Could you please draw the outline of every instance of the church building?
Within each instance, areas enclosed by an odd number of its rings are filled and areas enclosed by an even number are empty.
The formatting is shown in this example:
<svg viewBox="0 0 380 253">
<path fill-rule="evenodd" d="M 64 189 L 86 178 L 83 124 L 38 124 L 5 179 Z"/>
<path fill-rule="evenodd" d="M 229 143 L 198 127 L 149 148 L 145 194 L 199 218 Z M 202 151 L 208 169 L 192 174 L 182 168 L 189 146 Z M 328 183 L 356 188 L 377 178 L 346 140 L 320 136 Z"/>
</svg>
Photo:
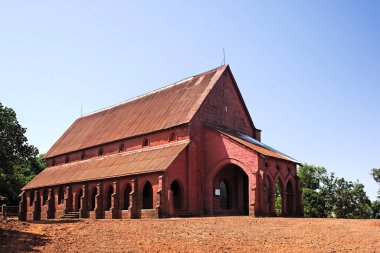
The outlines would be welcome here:
<svg viewBox="0 0 380 253">
<path fill-rule="evenodd" d="M 55 143 L 45 155 L 47 167 L 21 190 L 20 220 L 37 220 L 65 218 L 119 219 L 230 215 L 269 216 L 303 216 L 303 206 L 297 169 L 298 161 L 268 146 L 261 142 L 261 131 L 255 127 L 229 66 L 224 65 L 215 69 L 182 80 L 157 90 L 78 118 Z"/>
</svg>

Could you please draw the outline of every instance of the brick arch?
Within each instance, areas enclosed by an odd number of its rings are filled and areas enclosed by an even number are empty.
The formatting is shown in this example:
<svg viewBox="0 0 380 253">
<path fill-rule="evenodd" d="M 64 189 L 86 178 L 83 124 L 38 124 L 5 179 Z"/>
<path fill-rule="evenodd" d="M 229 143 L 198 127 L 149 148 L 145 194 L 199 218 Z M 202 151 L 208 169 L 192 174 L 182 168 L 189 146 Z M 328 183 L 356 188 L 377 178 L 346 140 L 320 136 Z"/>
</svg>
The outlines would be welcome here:
<svg viewBox="0 0 380 253">
<path fill-rule="evenodd" d="M 228 165 L 234 165 L 238 167 L 247 175 L 248 179 L 248 184 L 249 190 L 251 187 L 249 186 L 250 178 L 254 176 L 251 170 L 240 161 L 236 159 L 232 158 L 225 158 L 216 163 L 209 172 L 207 177 L 206 186 L 206 197 L 208 205 L 207 207 L 209 214 L 213 214 L 214 205 L 213 202 L 213 184 L 215 176 L 225 167 Z M 248 200 L 249 204 L 251 201 L 249 198 Z M 248 194 L 249 196 L 249 191 Z"/>
</svg>

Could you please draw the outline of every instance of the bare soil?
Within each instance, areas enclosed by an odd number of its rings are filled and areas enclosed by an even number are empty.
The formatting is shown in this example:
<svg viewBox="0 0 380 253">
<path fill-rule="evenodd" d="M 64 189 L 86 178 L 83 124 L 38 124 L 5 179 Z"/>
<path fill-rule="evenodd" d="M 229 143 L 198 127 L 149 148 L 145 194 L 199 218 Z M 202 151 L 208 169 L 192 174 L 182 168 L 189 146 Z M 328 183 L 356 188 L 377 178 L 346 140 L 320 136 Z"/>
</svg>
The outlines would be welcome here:
<svg viewBox="0 0 380 253">
<path fill-rule="evenodd" d="M 89 220 L 63 221 L 59 220 L 35 222 L 21 222 L 14 220 L 3 220 L 0 224 L 0 252 L 250 252 L 380 252 L 380 220 L 303 219 L 297 218 L 262 218 L 240 217 L 209 217 L 205 218 L 188 218 L 149 220 Z"/>
</svg>

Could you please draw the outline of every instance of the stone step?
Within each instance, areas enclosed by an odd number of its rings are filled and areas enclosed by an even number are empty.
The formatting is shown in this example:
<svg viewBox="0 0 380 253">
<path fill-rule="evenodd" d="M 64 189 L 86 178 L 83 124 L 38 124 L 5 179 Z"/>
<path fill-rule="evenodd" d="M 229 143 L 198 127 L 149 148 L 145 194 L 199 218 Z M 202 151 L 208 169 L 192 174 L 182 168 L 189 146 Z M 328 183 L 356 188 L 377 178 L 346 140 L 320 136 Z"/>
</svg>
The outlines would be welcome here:
<svg viewBox="0 0 380 253">
<path fill-rule="evenodd" d="M 79 212 L 67 212 L 62 216 L 60 217 L 63 219 L 78 219 L 79 217 Z"/>
</svg>

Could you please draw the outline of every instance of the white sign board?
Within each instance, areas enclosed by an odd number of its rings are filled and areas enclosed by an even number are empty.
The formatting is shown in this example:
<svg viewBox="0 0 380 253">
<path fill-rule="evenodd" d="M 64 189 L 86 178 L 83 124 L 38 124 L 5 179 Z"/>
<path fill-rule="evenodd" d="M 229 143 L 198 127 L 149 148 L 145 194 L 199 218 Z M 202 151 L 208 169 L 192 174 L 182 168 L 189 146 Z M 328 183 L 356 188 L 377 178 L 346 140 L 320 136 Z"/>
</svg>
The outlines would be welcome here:
<svg viewBox="0 0 380 253">
<path fill-rule="evenodd" d="M 216 189 L 215 187 L 214 192 L 215 197 L 216 196 L 220 196 L 220 189 Z"/>
</svg>

